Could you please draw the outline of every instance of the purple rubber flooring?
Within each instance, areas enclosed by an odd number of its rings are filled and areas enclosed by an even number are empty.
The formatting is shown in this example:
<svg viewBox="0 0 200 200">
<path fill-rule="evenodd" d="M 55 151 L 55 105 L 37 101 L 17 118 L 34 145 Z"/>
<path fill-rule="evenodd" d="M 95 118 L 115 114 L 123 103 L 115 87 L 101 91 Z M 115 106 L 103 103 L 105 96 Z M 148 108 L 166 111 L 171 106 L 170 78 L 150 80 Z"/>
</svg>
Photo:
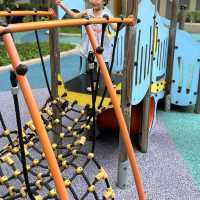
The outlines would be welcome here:
<svg viewBox="0 0 200 200">
<path fill-rule="evenodd" d="M 196 200 L 200 199 L 200 192 L 198 188 L 194 183 L 189 173 L 186 168 L 182 159 L 175 146 L 172 142 L 163 123 L 158 115 L 157 123 L 150 136 L 149 145 L 149 150 L 147 154 L 142 154 L 136 151 L 136 155 L 141 172 L 141 174 L 143 181 L 146 195 L 146 199 L 151 200 Z M 118 137 L 107 134 L 106 136 L 99 135 L 97 139 L 96 153 L 96 158 L 108 172 L 110 182 L 115 191 L 117 200 L 132 200 L 137 199 L 134 185 L 130 170 L 129 171 L 129 187 L 125 190 L 121 190 L 116 186 L 117 174 L 118 150 Z M 10 92 L 2 92 L 0 95 L 0 110 L 2 113 L 9 129 L 15 129 L 16 127 L 14 108 Z M 39 105 L 42 106 L 48 96 L 46 89 L 38 89 L 33 91 Z M 23 99 L 20 94 L 20 107 L 22 116 L 22 120 L 24 123 L 30 118 Z M 90 200 L 89 196 L 87 200 Z"/>
</svg>

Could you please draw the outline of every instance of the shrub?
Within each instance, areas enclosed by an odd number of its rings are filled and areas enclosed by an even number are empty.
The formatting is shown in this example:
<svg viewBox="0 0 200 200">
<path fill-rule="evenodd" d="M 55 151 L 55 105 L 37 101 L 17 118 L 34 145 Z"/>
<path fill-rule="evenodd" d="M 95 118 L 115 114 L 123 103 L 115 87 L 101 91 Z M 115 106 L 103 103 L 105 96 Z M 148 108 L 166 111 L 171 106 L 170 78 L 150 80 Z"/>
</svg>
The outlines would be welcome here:
<svg viewBox="0 0 200 200">
<path fill-rule="evenodd" d="M 81 28 L 79 27 L 61 27 L 60 30 L 61 33 L 71 33 L 74 34 L 72 33 L 79 34 L 81 33 Z"/>
<path fill-rule="evenodd" d="M 6 10 L 6 8 L 10 8 L 12 10 L 33 10 L 31 9 L 35 8 L 39 10 L 47 10 L 48 8 L 47 4 L 43 4 L 29 3 L 22 3 L 16 4 L 15 1 L 8 1 L 10 2 L 4 1 L 7 3 L 1 4 L 0 5 L 0 10 L 3 11 L 1 10 Z M 19 7 L 16 6 L 18 5 Z"/>
<path fill-rule="evenodd" d="M 186 15 L 186 22 L 199 23 L 200 21 L 200 11 L 188 11 Z"/>
<path fill-rule="evenodd" d="M 24 43 L 22 44 L 17 44 L 16 46 L 18 50 L 20 57 L 22 61 L 39 57 L 39 55 L 36 43 Z M 2 46 L 0 46 L 0 66 L 6 65 L 10 63 L 10 60 L 8 59 L 6 51 L 4 47 Z M 42 55 L 44 56 L 49 54 L 49 46 L 48 42 L 41 42 Z M 61 42 L 60 46 L 60 50 L 62 51 L 66 51 L 71 49 L 75 47 L 75 45 L 69 44 L 62 44 Z"/>
</svg>

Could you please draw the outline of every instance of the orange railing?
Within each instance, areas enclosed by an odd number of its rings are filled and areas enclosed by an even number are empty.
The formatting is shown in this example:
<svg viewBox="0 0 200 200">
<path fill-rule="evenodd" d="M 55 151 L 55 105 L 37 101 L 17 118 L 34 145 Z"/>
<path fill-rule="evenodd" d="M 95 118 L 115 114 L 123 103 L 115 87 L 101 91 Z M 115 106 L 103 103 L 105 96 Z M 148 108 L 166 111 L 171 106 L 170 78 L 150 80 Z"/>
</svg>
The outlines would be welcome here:
<svg viewBox="0 0 200 200">
<path fill-rule="evenodd" d="M 74 19 L 56 20 L 37 22 L 22 23 L 16 24 L 11 24 L 6 27 L 0 26 L 0 34 L 5 33 L 17 32 L 30 31 L 42 29 L 49 29 L 58 27 L 73 26 L 77 26 L 90 24 L 94 24 L 113 23 L 123 23 L 121 22 L 128 24 L 135 24 L 136 22 L 134 18 L 130 17 L 131 18 L 123 18 L 125 19 L 117 18 L 110 18 L 109 20 L 102 18 L 93 18 L 88 20 L 86 19 Z"/>
<path fill-rule="evenodd" d="M 48 10 L 50 11 L 0 11 L 0 17 L 15 16 L 37 16 L 50 17 L 54 15 L 54 13 L 52 9 Z"/>
</svg>

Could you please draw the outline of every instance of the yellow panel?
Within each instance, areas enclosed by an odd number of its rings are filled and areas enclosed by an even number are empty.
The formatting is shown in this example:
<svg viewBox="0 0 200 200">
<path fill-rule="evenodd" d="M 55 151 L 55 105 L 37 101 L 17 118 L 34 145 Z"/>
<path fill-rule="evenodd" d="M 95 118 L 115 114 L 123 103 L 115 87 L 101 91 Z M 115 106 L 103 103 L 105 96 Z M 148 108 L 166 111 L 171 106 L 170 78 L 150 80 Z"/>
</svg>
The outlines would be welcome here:
<svg viewBox="0 0 200 200">
<path fill-rule="evenodd" d="M 78 104 L 82 106 L 84 106 L 88 104 L 91 106 L 92 106 L 92 98 L 91 94 L 87 94 L 76 92 L 70 91 L 66 89 L 65 90 L 64 82 L 60 74 L 58 76 L 58 80 L 60 83 L 58 87 L 58 96 L 61 97 L 64 95 L 62 94 L 67 94 L 66 99 L 67 100 L 71 102 L 76 101 L 78 101 Z M 111 99 L 106 97 L 104 100 L 103 105 L 101 106 L 105 107 L 109 106 Z M 101 96 L 97 96 L 96 102 L 96 106 L 98 106 L 102 98 Z M 117 90 L 121 89 L 121 84 L 118 84 L 116 88 Z M 119 97 L 120 99 L 120 95 L 118 95 Z"/>
<path fill-rule="evenodd" d="M 157 51 L 158 41 L 158 39 L 157 41 L 158 37 L 158 29 L 159 28 L 155 27 L 154 32 L 154 42 L 153 51 L 153 55 L 154 57 Z"/>
<path fill-rule="evenodd" d="M 61 97 L 62 97 L 63 93 L 64 95 L 66 91 L 65 89 L 64 82 L 62 78 L 61 74 L 58 74 L 58 79 L 59 83 L 58 88 L 58 96 Z"/>
<path fill-rule="evenodd" d="M 165 80 L 161 80 L 160 82 L 153 83 L 151 86 L 151 92 L 154 93 L 158 93 L 164 90 L 165 90 L 166 82 Z"/>
<path fill-rule="evenodd" d="M 91 106 L 92 106 L 92 98 L 90 94 L 85 94 L 76 92 L 68 91 L 67 90 L 67 95 L 66 99 L 71 102 L 75 101 L 76 100 L 77 100 L 79 105 L 84 106 L 88 104 Z M 105 98 L 104 101 L 103 106 L 107 107 L 108 106 L 110 102 L 110 98 Z M 98 106 L 101 100 L 101 97 L 99 96 L 97 96 L 96 103 L 97 107 Z"/>
</svg>

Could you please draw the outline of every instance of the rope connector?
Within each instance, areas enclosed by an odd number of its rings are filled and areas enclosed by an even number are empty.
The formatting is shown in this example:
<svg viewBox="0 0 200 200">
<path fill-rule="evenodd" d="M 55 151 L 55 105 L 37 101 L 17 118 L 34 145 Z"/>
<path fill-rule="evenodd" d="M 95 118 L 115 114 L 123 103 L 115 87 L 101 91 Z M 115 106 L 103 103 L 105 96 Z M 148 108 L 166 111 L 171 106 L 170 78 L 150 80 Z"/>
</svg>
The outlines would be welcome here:
<svg viewBox="0 0 200 200">
<path fill-rule="evenodd" d="M 37 8 L 33 8 L 32 10 L 36 13 L 38 12 Z"/>
<path fill-rule="evenodd" d="M 102 54 L 104 50 L 104 48 L 100 46 L 96 48 L 96 52 L 99 54 Z"/>
<path fill-rule="evenodd" d="M 4 183 L 8 181 L 8 177 L 7 176 L 3 176 L 1 177 L 0 178 L 0 182 L 1 186 L 2 184 L 6 184 Z"/>
<path fill-rule="evenodd" d="M 55 189 L 51 189 L 53 190 L 49 191 L 49 196 L 51 197 L 55 197 L 57 194 Z"/>
<path fill-rule="evenodd" d="M 92 185 L 88 187 L 88 192 L 93 193 L 95 191 L 95 187 L 96 186 Z"/>
<path fill-rule="evenodd" d="M 16 87 L 12 87 L 11 90 L 12 95 L 17 95 L 19 91 L 19 87 L 18 86 Z"/>
<path fill-rule="evenodd" d="M 18 65 L 16 69 L 16 73 L 19 75 L 23 75 L 23 76 L 27 73 L 28 69 L 29 68 L 25 65 L 21 64 L 19 65 Z"/>
<path fill-rule="evenodd" d="M 35 195 L 35 200 L 43 200 L 42 196 L 38 195 L 36 197 Z"/>
<path fill-rule="evenodd" d="M 77 169 L 76 167 L 76 174 L 81 174 L 83 172 L 83 168 L 82 167 L 78 167 Z"/>
<path fill-rule="evenodd" d="M 99 168 L 99 171 L 95 178 L 96 178 L 97 181 L 104 180 L 108 178 L 108 176 L 106 172 L 102 167 L 100 170 Z"/>
<path fill-rule="evenodd" d="M 71 181 L 67 179 L 67 180 L 64 181 L 65 186 L 68 187 L 71 185 Z"/>
<path fill-rule="evenodd" d="M 104 18 L 107 20 L 109 20 L 109 18 L 110 18 L 108 14 L 104 14 L 103 17 Z"/>
<path fill-rule="evenodd" d="M 104 198 L 107 200 L 111 199 L 115 199 L 115 194 L 112 188 L 108 188 L 104 194 Z"/>
<path fill-rule="evenodd" d="M 8 189 L 8 191 L 11 197 L 14 197 L 15 195 L 15 187 L 14 186 L 10 186 Z"/>
<path fill-rule="evenodd" d="M 2 135 L 5 136 L 6 136 L 10 135 L 10 131 L 7 129 L 4 131 L 3 131 Z"/>
<path fill-rule="evenodd" d="M 141 19 L 137 18 L 137 24 L 141 23 Z"/>
</svg>

